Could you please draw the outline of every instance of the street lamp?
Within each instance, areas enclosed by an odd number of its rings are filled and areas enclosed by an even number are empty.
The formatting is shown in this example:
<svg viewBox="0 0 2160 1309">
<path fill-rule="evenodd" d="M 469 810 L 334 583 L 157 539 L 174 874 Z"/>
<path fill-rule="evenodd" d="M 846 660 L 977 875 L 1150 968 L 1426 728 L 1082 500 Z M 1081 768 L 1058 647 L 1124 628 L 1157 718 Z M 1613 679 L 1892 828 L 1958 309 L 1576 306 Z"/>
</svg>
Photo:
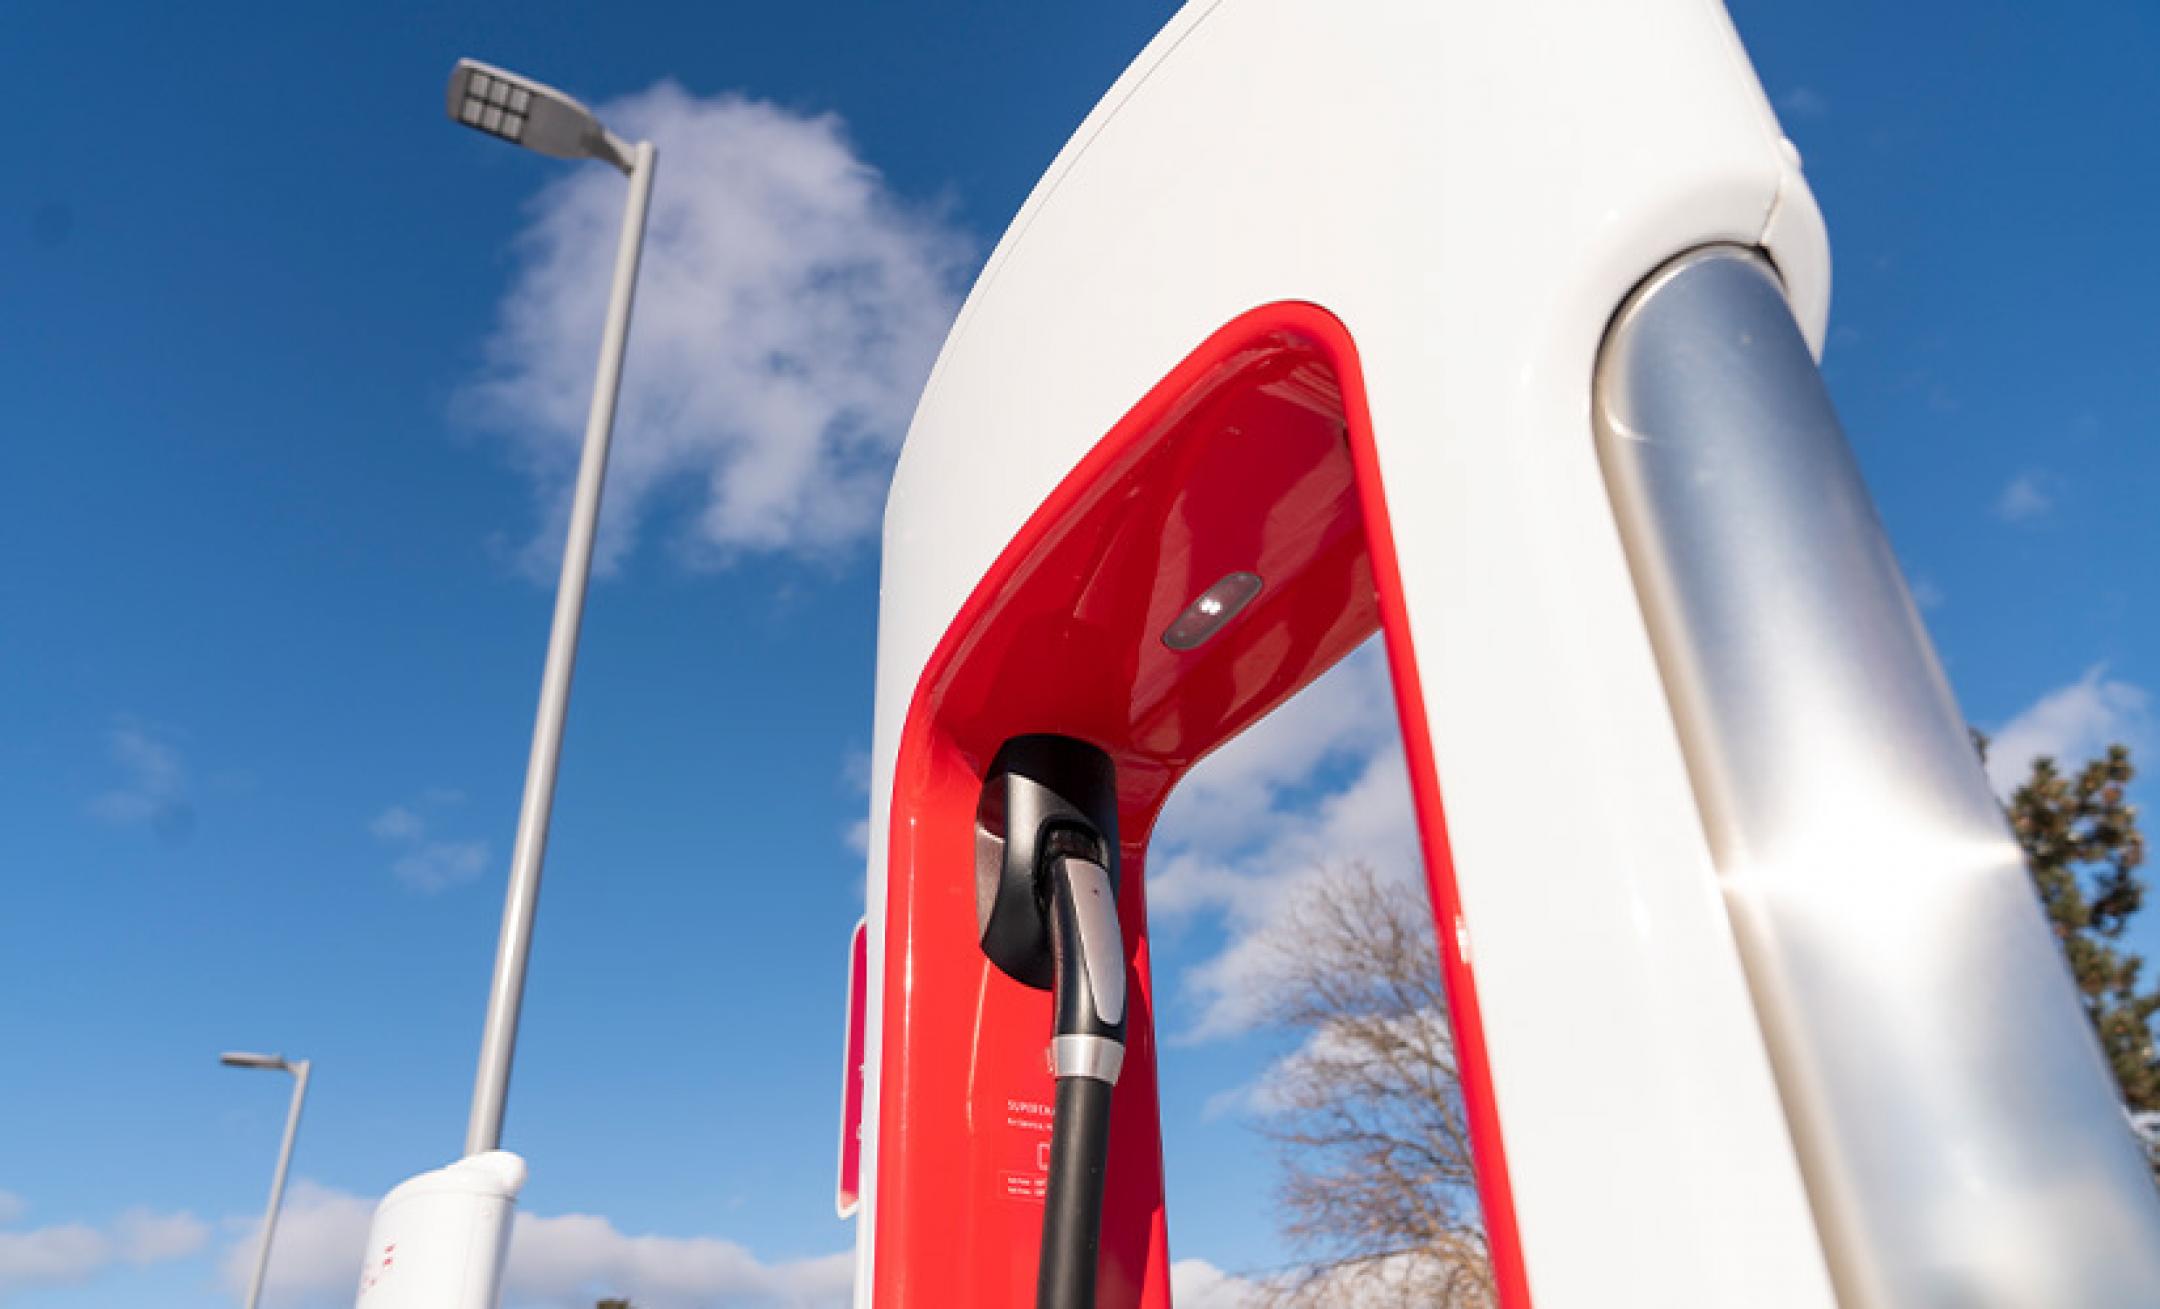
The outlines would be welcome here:
<svg viewBox="0 0 2160 1309">
<path fill-rule="evenodd" d="M 257 1260 L 245 1302 L 246 1309 L 257 1309 L 268 1266 L 273 1234 L 280 1208 L 288 1169 L 305 1098 L 310 1069 L 309 1060 L 288 1060 L 284 1056 L 244 1052 L 228 1052 L 221 1055 L 220 1063 L 232 1067 L 285 1071 L 294 1075 L 295 1083 L 260 1240 Z"/>
<path fill-rule="evenodd" d="M 467 58 L 455 66 L 448 87 L 447 106 L 450 118 L 496 138 L 551 156 L 602 160 L 628 174 L 630 186 L 565 550 L 526 779 L 466 1141 L 467 1156 L 499 1147 L 567 705 L 656 156 L 652 143 L 628 144 L 607 130 L 584 105 L 549 86 Z"/>
</svg>

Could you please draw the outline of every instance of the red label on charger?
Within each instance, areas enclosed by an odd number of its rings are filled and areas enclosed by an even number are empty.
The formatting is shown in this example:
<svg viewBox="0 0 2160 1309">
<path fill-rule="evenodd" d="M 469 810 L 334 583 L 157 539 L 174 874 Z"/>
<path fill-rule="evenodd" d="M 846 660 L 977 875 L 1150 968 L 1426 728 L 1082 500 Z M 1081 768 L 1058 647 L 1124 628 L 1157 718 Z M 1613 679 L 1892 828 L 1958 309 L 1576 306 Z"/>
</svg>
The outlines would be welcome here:
<svg viewBox="0 0 2160 1309">
<path fill-rule="evenodd" d="M 866 922 L 857 923 L 851 945 L 843 1097 L 836 1208 L 840 1218 L 852 1217 L 860 1205 L 862 1136 L 864 1114 L 868 975 Z"/>
</svg>

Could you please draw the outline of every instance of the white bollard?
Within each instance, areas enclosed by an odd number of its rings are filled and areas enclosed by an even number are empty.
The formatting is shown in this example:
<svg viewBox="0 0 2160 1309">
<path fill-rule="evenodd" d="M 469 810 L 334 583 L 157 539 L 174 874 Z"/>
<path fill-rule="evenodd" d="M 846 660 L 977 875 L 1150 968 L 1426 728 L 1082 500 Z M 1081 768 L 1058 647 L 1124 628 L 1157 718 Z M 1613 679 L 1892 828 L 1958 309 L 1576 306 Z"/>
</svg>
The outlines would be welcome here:
<svg viewBox="0 0 2160 1309">
<path fill-rule="evenodd" d="M 494 1309 L 499 1300 L 517 1196 L 526 1178 L 526 1164 L 517 1154 L 491 1150 L 412 1178 L 390 1191 L 379 1204 L 372 1221 L 355 1309 Z"/>
</svg>

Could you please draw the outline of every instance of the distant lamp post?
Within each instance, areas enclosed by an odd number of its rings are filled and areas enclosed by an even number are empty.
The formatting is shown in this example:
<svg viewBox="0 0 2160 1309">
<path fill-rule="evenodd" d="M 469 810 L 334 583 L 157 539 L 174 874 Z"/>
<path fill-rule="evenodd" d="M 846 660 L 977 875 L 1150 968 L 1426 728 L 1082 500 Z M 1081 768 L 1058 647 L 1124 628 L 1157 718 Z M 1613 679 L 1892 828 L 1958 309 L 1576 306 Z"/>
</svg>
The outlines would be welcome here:
<svg viewBox="0 0 2160 1309">
<path fill-rule="evenodd" d="M 627 173 L 630 187 L 569 527 L 529 761 L 465 1147 L 467 1156 L 499 1148 L 565 718 L 656 157 L 651 142 L 627 143 L 607 130 L 584 105 L 548 85 L 466 58 L 455 66 L 448 86 L 447 109 L 452 120 L 530 150 L 557 157 L 599 159 Z"/>
<path fill-rule="evenodd" d="M 282 1056 L 244 1052 L 229 1052 L 221 1055 L 221 1064 L 232 1067 L 287 1071 L 294 1076 L 295 1082 L 260 1240 L 257 1260 L 245 1302 L 246 1309 L 257 1309 L 267 1270 L 273 1235 L 280 1208 L 288 1170 L 308 1084 L 310 1064 L 307 1060 L 288 1060 Z"/>
</svg>

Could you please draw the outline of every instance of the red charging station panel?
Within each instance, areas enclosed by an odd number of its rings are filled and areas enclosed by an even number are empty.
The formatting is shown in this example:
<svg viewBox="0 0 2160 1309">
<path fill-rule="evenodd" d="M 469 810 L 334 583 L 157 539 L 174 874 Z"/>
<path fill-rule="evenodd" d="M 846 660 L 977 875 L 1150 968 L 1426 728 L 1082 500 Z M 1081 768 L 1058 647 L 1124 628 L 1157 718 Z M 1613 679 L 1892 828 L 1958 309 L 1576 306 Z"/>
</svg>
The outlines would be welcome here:
<svg viewBox="0 0 2160 1309">
<path fill-rule="evenodd" d="M 1049 1066 L 1050 996 L 1009 979 L 983 956 L 976 938 L 974 817 L 984 777 L 998 746 L 1015 735 L 1052 732 L 1091 742 L 1111 755 L 1118 773 L 1121 864 L 1120 918 L 1132 970 L 1127 1057 L 1115 1094 L 1097 1291 L 1104 1309 L 1170 1304 L 1152 998 L 1144 896 L 1146 843 L 1160 807 L 1183 772 L 1385 626 L 1436 917 L 1452 924 L 1458 911 L 1435 775 L 1354 353 L 1341 323 L 1309 304 L 1261 307 L 1223 328 L 1152 390 L 1043 502 L 976 587 L 934 652 L 914 693 L 896 761 L 889 845 L 874 1292 L 876 1305 L 1004 1308 L 1033 1302 L 1054 1084 Z M 1450 930 L 1439 941 L 1454 1013 L 1490 1241 L 1504 1303 L 1526 1304 L 1472 981 Z M 1197 649 L 1173 650 L 1162 635 L 1201 593 L 1235 571 L 1259 576 L 1260 594 Z"/>
</svg>

